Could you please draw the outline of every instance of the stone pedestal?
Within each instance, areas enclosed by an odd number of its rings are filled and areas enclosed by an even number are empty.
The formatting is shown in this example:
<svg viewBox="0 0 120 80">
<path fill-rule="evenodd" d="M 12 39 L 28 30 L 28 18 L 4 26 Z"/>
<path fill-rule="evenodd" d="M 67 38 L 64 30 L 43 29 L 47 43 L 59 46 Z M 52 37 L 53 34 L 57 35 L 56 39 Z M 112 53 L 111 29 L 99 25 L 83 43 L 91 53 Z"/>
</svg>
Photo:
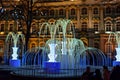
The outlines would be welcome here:
<svg viewBox="0 0 120 80">
<path fill-rule="evenodd" d="M 45 63 L 44 61 L 44 72 L 47 73 L 59 73 L 60 71 L 60 67 L 61 63 L 59 62 L 50 62 L 46 61 Z"/>
</svg>

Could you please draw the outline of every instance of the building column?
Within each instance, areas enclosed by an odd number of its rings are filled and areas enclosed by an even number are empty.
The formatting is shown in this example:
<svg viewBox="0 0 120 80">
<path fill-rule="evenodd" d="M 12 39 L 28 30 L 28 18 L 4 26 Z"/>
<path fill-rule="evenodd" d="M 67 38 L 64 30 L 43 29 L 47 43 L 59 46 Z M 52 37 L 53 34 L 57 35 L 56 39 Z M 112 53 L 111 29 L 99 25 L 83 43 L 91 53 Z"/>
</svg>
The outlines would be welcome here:
<svg viewBox="0 0 120 80">
<path fill-rule="evenodd" d="M 103 12 L 103 8 L 101 4 L 100 9 L 100 24 L 99 29 L 100 27 L 100 32 L 103 33 L 104 31 L 104 19 Z"/>
<path fill-rule="evenodd" d="M 89 23 L 88 28 L 92 28 L 92 7 L 91 6 L 87 7 L 89 8 L 88 13 L 89 22 L 88 25 Z"/>
<path fill-rule="evenodd" d="M 93 47 L 94 45 L 94 32 L 92 26 L 92 6 L 91 5 L 87 8 L 89 8 L 88 11 L 88 32 L 89 42 L 89 46 Z"/>
<path fill-rule="evenodd" d="M 67 5 L 66 10 L 66 19 L 69 19 L 69 9 Z"/>
<path fill-rule="evenodd" d="M 77 10 L 77 28 L 80 28 L 80 9 L 78 5 Z"/>
</svg>

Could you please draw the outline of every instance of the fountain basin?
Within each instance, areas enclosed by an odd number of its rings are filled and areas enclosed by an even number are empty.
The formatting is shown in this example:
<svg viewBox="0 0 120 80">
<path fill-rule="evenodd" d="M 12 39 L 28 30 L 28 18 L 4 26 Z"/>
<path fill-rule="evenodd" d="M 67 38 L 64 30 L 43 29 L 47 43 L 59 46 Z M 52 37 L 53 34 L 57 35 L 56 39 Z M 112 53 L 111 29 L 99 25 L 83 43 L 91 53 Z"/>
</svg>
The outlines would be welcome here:
<svg viewBox="0 0 120 80">
<path fill-rule="evenodd" d="M 45 61 L 44 64 L 44 72 L 47 73 L 59 73 L 60 71 L 60 67 L 61 63 L 59 62 L 51 62 Z"/>
<path fill-rule="evenodd" d="M 17 60 L 10 59 L 9 61 L 9 65 L 12 67 L 20 67 L 21 66 L 21 62 L 20 59 L 15 59 Z"/>
</svg>

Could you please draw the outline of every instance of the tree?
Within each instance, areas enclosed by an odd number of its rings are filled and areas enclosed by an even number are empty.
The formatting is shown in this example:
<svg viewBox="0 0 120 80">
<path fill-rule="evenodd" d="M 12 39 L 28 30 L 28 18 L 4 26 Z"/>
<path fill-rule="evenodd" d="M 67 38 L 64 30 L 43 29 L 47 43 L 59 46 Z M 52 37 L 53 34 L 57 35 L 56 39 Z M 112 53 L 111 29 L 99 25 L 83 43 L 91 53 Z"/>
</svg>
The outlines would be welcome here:
<svg viewBox="0 0 120 80">
<path fill-rule="evenodd" d="M 11 19 L 17 21 L 19 21 L 21 27 L 23 27 L 22 23 L 25 22 L 26 24 L 26 30 L 23 29 L 25 28 L 21 28 L 21 30 L 25 36 L 26 40 L 25 38 L 26 42 L 25 40 L 26 43 L 25 50 L 29 49 L 28 48 L 28 44 L 30 36 L 30 31 L 32 20 L 32 14 L 33 4 L 33 0 L 22 0 L 14 1 L 10 0 L 7 2 L 11 4 L 8 6 L 12 9 L 8 10 L 4 9 L 7 8 L 5 6 L 7 5 L 4 5 L 4 0 L 0 0 L 0 19 L 8 20 Z"/>
</svg>

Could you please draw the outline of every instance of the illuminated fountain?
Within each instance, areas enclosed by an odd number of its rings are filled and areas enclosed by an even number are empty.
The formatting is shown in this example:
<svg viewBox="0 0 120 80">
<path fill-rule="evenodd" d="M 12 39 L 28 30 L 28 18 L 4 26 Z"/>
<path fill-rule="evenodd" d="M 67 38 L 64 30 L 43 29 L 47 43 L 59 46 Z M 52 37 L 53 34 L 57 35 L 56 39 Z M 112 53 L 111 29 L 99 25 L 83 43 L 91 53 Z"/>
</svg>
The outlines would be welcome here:
<svg viewBox="0 0 120 80">
<path fill-rule="evenodd" d="M 39 38 L 40 36 L 42 37 L 49 36 L 49 34 L 48 33 L 50 33 L 50 39 L 48 39 L 43 47 L 33 48 L 37 50 L 28 50 L 25 54 L 23 58 L 24 58 L 23 64 L 28 65 L 40 66 L 38 67 L 44 70 L 41 71 L 42 72 L 44 71 L 46 74 L 51 73 L 56 73 L 68 75 L 75 75 L 74 72 L 74 70 L 78 69 L 78 70 L 82 68 L 86 68 L 87 65 L 98 66 L 102 66 L 106 64 L 106 58 L 104 54 L 99 50 L 94 48 L 85 47 L 83 42 L 81 41 L 83 40 L 77 39 L 74 36 L 74 31 L 70 31 L 71 30 L 70 27 L 72 26 L 72 22 L 70 20 L 64 19 L 62 20 L 56 20 L 56 22 L 52 24 L 48 23 L 50 22 L 45 22 L 41 24 L 40 32 L 39 33 Z M 69 31 L 72 32 L 72 36 L 68 36 L 69 32 Z M 79 70 L 78 73 L 81 73 Z M 71 71 L 72 69 L 72 72 L 68 72 Z M 62 30 L 59 29 L 61 28 Z M 74 30 L 73 28 L 72 30 Z M 47 33 L 45 32 L 49 32 Z M 40 35 L 41 34 L 43 35 Z"/>
<path fill-rule="evenodd" d="M 113 33 L 110 33 L 108 41 L 110 41 L 112 35 L 113 35 L 117 45 L 117 48 L 115 48 L 116 50 L 116 54 L 117 52 L 116 57 L 116 61 L 113 61 L 113 66 L 120 65 L 120 33 L 115 32 L 111 32 Z"/>
<path fill-rule="evenodd" d="M 9 60 L 9 65 L 14 67 L 18 67 L 22 64 L 21 63 L 20 59 L 18 59 L 18 51 L 19 47 L 18 49 L 17 44 L 20 39 L 20 37 L 24 44 L 24 35 L 21 33 L 16 33 L 16 34 L 13 32 L 9 32 L 6 38 L 6 43 L 10 41 L 13 43 L 12 51 L 13 49 L 12 53 L 13 52 L 11 56 L 13 57 Z"/>
<path fill-rule="evenodd" d="M 75 32 L 74 31 L 70 31 L 70 24 L 72 24 L 70 20 L 56 20 L 56 22 L 51 24 L 48 22 L 41 23 L 40 29 L 39 32 L 39 42 L 41 42 L 41 37 L 46 39 L 46 36 L 48 40 L 46 41 L 44 46 L 40 47 L 40 44 L 39 47 L 35 47 L 26 51 L 25 55 L 24 53 L 22 64 L 25 65 L 20 67 L 31 68 L 28 70 L 19 71 L 15 71 L 16 74 L 20 75 L 32 76 L 35 72 L 34 76 L 35 78 L 35 76 L 48 79 L 49 77 L 53 79 L 55 76 L 55 78 L 72 77 L 80 76 L 84 71 L 86 67 L 86 66 L 90 66 L 94 69 L 92 69 L 93 71 L 96 67 L 97 65 L 97 68 L 102 66 L 105 65 L 106 65 L 106 57 L 103 52 L 98 49 L 84 46 L 84 45 L 83 41 L 74 37 Z M 69 33 L 72 33 L 72 36 L 69 36 Z M 50 34 L 50 39 L 48 39 L 49 37 Z M 33 69 L 34 69 L 36 70 L 32 71 Z M 32 73 L 30 71 L 34 72 Z"/>
</svg>

